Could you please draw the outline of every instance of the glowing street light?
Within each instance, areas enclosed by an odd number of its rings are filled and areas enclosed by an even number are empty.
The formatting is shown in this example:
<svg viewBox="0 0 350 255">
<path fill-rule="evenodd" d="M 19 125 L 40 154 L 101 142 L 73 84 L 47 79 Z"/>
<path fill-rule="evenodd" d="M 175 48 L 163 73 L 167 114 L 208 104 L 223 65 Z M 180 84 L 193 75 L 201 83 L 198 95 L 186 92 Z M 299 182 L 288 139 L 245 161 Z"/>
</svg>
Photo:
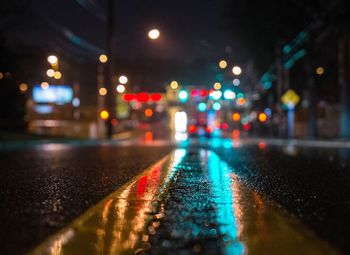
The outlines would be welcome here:
<svg viewBox="0 0 350 255">
<path fill-rule="evenodd" d="M 101 96 L 105 96 L 107 93 L 107 89 L 103 87 L 99 89 L 99 93 Z"/>
<path fill-rule="evenodd" d="M 102 53 L 99 57 L 99 61 L 102 63 L 106 63 L 108 60 L 108 59 L 107 55 L 103 54 Z"/>
<path fill-rule="evenodd" d="M 236 75 L 240 75 L 242 73 L 242 69 L 238 66 L 234 66 L 232 69 L 233 74 Z"/>
<path fill-rule="evenodd" d="M 120 79 L 118 79 L 121 84 L 126 84 L 128 82 L 128 78 L 124 75 L 123 75 L 118 78 Z"/>
<path fill-rule="evenodd" d="M 19 84 L 19 90 L 23 93 L 27 91 L 28 89 L 28 85 L 26 83 L 23 83 Z"/>
<path fill-rule="evenodd" d="M 218 82 L 214 83 L 214 87 L 213 85 L 214 89 L 219 90 L 221 89 L 222 85 Z"/>
<path fill-rule="evenodd" d="M 240 84 L 240 80 L 237 78 L 236 77 L 233 81 L 233 85 L 235 86 L 239 86 Z"/>
<path fill-rule="evenodd" d="M 58 63 L 58 59 L 57 56 L 53 55 L 49 55 L 51 56 L 48 56 L 47 61 L 52 65 L 56 65 Z"/>
<path fill-rule="evenodd" d="M 223 60 L 222 59 L 219 63 L 219 67 L 222 69 L 226 68 L 227 66 L 227 61 Z"/>
<path fill-rule="evenodd" d="M 320 67 L 317 67 L 316 72 L 317 75 L 323 75 L 325 71 L 323 67 L 322 66 L 318 66 Z"/>
<path fill-rule="evenodd" d="M 118 93 L 124 93 L 126 89 L 124 85 L 120 84 L 118 85 L 117 85 L 116 89 Z"/>
<path fill-rule="evenodd" d="M 170 83 L 170 87 L 175 90 L 176 89 L 177 89 L 179 85 L 177 81 L 173 81 Z"/>
<path fill-rule="evenodd" d="M 46 73 L 48 77 L 54 77 L 55 73 L 56 72 L 52 69 L 48 69 Z"/>
<path fill-rule="evenodd" d="M 56 71 L 53 76 L 54 78 L 58 80 L 59 79 L 63 76 L 62 75 L 59 71 Z"/>
<path fill-rule="evenodd" d="M 160 31 L 157 29 L 153 29 L 148 32 L 148 37 L 153 40 L 154 40 L 158 39 L 160 35 Z"/>
</svg>

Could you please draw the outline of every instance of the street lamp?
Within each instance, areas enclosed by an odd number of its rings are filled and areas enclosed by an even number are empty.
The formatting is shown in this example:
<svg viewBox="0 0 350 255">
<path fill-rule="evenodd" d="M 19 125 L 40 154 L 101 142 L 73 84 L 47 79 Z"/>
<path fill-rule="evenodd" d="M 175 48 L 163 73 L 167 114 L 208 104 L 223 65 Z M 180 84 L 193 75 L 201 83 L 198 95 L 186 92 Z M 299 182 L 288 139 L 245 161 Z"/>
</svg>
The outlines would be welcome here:
<svg viewBox="0 0 350 255">
<path fill-rule="evenodd" d="M 173 81 L 170 83 L 170 87 L 175 90 L 176 89 L 180 86 L 179 85 L 177 81 Z"/>
<path fill-rule="evenodd" d="M 57 56 L 53 55 L 49 55 L 51 56 L 48 56 L 47 61 L 52 65 L 56 65 L 58 63 L 58 59 Z"/>
<path fill-rule="evenodd" d="M 52 69 L 48 69 L 46 73 L 48 77 L 54 77 L 55 73 L 56 72 Z"/>
<path fill-rule="evenodd" d="M 118 80 L 120 80 L 118 81 L 122 84 L 126 84 L 128 82 L 128 78 L 124 75 L 121 75 Z"/>
<path fill-rule="evenodd" d="M 232 69 L 233 74 L 236 75 L 240 75 L 242 73 L 242 69 L 238 66 L 234 66 Z"/>
<path fill-rule="evenodd" d="M 220 90 L 222 86 L 221 83 L 217 82 L 213 84 L 215 85 L 213 86 L 215 90 Z"/>
<path fill-rule="evenodd" d="M 102 53 L 99 57 L 99 61 L 102 63 L 106 63 L 108 60 L 108 59 L 107 55 L 103 54 Z"/>
<path fill-rule="evenodd" d="M 107 93 L 107 89 L 103 87 L 99 89 L 99 93 L 101 96 L 105 96 Z"/>
<path fill-rule="evenodd" d="M 58 78 L 59 80 L 62 76 L 61 72 L 58 71 L 54 72 L 54 73 L 53 77 L 58 80 Z"/>
<path fill-rule="evenodd" d="M 153 29 L 148 32 L 148 37 L 153 40 L 154 40 L 158 39 L 160 35 L 160 31 L 157 29 Z"/>
<path fill-rule="evenodd" d="M 124 93 L 126 89 L 124 85 L 120 84 L 116 87 L 116 89 L 118 93 Z"/>
<path fill-rule="evenodd" d="M 222 59 L 219 63 L 219 67 L 222 69 L 225 69 L 227 66 L 227 61 L 223 60 Z"/>
</svg>

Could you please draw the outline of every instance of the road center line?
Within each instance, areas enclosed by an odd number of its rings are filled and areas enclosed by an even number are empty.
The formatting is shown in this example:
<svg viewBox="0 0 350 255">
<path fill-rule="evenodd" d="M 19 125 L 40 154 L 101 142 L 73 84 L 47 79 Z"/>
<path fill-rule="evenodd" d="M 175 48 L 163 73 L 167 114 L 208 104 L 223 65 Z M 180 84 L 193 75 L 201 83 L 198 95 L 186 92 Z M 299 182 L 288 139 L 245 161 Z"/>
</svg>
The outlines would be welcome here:
<svg viewBox="0 0 350 255">
<path fill-rule="evenodd" d="M 148 226 L 148 232 L 152 231 L 151 227 L 155 228 L 160 219 L 164 216 L 161 203 L 163 194 L 165 195 L 167 188 L 177 171 L 177 166 L 187 152 L 183 149 L 177 149 L 172 153 L 159 161 L 134 178 L 104 199 L 70 224 L 58 233 L 49 238 L 31 252 L 29 253 L 34 255 L 45 254 L 57 255 L 62 254 L 118 254 L 147 248 L 148 244 L 148 236 L 145 231 Z"/>
</svg>

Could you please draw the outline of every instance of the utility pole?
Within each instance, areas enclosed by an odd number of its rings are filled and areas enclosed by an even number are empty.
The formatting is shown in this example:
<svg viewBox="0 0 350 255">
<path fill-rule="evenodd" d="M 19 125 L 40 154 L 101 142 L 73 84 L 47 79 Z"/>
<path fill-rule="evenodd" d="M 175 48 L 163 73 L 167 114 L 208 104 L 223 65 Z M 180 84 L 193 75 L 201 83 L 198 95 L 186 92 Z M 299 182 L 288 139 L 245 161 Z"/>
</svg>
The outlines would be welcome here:
<svg viewBox="0 0 350 255">
<path fill-rule="evenodd" d="M 115 111 L 116 98 L 115 94 L 114 83 L 114 58 L 115 54 L 114 49 L 115 42 L 114 27 L 114 0 L 108 0 L 107 11 L 107 55 L 109 59 L 107 63 L 107 76 L 106 83 L 107 91 L 107 109 L 109 113 L 109 117 L 106 121 L 106 138 L 111 139 L 113 135 L 113 131 L 112 120 L 116 116 Z"/>
<path fill-rule="evenodd" d="M 349 86 L 350 78 L 350 45 L 349 47 L 350 40 L 350 36 L 349 32 L 345 32 L 340 35 L 338 46 L 338 72 L 339 78 L 338 78 L 340 90 L 340 134 L 341 138 L 348 139 L 350 138 L 350 90 Z"/>
<path fill-rule="evenodd" d="M 278 133 L 279 137 L 285 136 L 284 135 L 284 130 L 283 126 L 284 114 L 282 108 L 282 104 L 281 99 L 283 91 L 283 68 L 282 51 L 280 43 L 276 46 L 276 67 L 277 71 L 276 98 L 276 104 L 277 102 L 276 108 L 278 115 Z"/>
</svg>

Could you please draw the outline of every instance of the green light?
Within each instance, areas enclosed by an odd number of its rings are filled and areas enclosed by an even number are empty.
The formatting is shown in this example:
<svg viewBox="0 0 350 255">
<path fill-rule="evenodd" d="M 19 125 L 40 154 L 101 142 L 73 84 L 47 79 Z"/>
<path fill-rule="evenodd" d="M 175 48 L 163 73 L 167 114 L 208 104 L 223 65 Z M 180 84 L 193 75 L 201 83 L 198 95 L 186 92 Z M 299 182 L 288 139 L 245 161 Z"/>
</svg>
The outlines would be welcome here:
<svg viewBox="0 0 350 255">
<path fill-rule="evenodd" d="M 221 109 L 221 104 L 219 102 L 215 102 L 212 107 L 213 107 L 214 110 L 217 111 Z"/>
<path fill-rule="evenodd" d="M 236 94 L 238 95 L 237 96 L 236 95 L 237 99 L 244 98 L 244 94 L 240 92 Z"/>
<path fill-rule="evenodd" d="M 178 96 L 181 102 L 184 102 L 188 100 L 189 96 L 188 92 L 186 90 L 183 90 L 179 91 L 179 92 Z"/>
<path fill-rule="evenodd" d="M 207 106 L 206 103 L 202 102 L 198 104 L 198 110 L 201 112 L 205 112 L 207 110 Z"/>
</svg>

